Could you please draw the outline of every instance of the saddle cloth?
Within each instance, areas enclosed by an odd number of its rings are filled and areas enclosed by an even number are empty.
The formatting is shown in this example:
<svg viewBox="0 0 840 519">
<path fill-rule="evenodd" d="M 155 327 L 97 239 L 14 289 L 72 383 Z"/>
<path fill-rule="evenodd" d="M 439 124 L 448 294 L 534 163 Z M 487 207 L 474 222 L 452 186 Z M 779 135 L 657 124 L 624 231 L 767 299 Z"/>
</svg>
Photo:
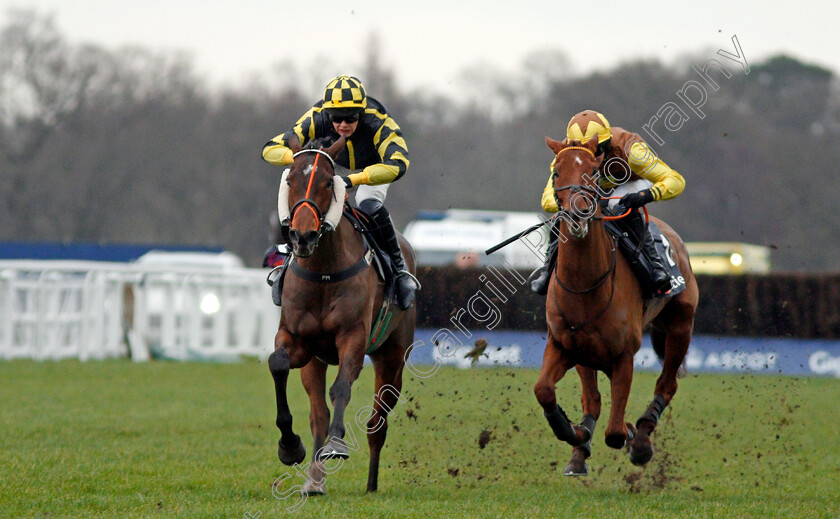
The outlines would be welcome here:
<svg viewBox="0 0 840 519">
<path fill-rule="evenodd" d="M 380 280 L 387 284 L 393 284 L 395 270 L 388 254 L 380 247 L 375 238 L 377 231 L 376 224 L 370 216 L 359 208 L 355 208 L 345 203 L 344 211 L 344 215 L 358 232 L 362 235 L 367 247 L 374 252 L 373 257 L 373 262 Z"/>
<path fill-rule="evenodd" d="M 608 232 L 617 239 L 620 249 L 625 256 L 638 279 L 643 292 L 643 299 L 650 299 L 654 297 L 653 287 L 651 286 L 652 272 L 651 259 L 660 262 L 668 272 L 671 280 L 671 290 L 667 293 L 668 297 L 674 296 L 686 289 L 686 283 L 677 264 L 673 259 L 671 253 L 671 244 L 655 222 L 650 221 L 647 226 L 647 230 L 653 237 L 658 258 L 648 258 L 632 233 L 619 224 L 620 220 L 615 221 L 604 221 Z"/>
</svg>

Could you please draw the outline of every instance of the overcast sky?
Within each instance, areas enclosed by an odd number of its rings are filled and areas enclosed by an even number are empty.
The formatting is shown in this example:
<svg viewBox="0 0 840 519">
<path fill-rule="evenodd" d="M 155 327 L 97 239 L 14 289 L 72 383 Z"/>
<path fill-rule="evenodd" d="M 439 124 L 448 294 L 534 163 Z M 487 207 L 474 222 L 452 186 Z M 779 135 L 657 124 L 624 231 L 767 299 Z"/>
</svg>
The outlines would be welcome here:
<svg viewBox="0 0 840 519">
<path fill-rule="evenodd" d="M 34 8 L 43 14 L 53 14 L 61 32 L 74 43 L 95 43 L 115 49 L 123 45 L 139 45 L 156 50 L 180 50 L 192 53 L 197 70 L 212 83 L 237 83 L 251 72 L 266 71 L 283 60 L 291 60 L 303 67 L 316 62 L 319 56 L 328 56 L 340 67 L 323 71 L 322 84 L 338 73 L 355 73 L 372 32 L 382 44 L 381 62 L 395 69 L 398 85 L 407 88 L 426 86 L 444 93 L 458 82 L 458 72 L 471 65 L 485 64 L 513 72 L 527 53 L 555 48 L 568 54 L 577 73 L 610 68 L 622 60 L 654 58 L 688 68 L 693 63 L 686 53 L 711 59 L 718 48 L 733 52 L 732 36 L 736 34 L 749 63 L 782 51 L 802 60 L 840 71 L 840 54 L 830 40 L 840 15 L 840 3 L 827 0 L 781 4 L 760 0 L 649 1 L 626 2 L 500 1 L 425 0 L 421 2 L 354 0 L 287 1 L 283 0 L 0 0 L 0 22 L 5 24 L 9 8 Z"/>
</svg>

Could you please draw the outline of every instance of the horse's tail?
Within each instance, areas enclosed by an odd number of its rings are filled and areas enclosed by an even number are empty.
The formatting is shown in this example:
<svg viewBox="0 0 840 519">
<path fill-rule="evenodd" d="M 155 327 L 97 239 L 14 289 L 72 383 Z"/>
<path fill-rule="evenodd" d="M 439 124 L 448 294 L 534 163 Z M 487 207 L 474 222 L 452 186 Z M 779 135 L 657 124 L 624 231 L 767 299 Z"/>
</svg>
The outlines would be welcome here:
<svg viewBox="0 0 840 519">
<path fill-rule="evenodd" d="M 662 331 L 655 328 L 650 329 L 650 335 L 653 348 L 660 362 L 664 361 L 665 347 L 666 337 L 666 333 Z"/>
<path fill-rule="evenodd" d="M 652 328 L 651 327 L 650 334 L 653 349 L 661 363 L 664 361 L 664 357 L 666 344 L 666 332 Z M 683 363 L 678 370 L 677 377 L 682 379 L 687 373 L 684 360 Z"/>
</svg>

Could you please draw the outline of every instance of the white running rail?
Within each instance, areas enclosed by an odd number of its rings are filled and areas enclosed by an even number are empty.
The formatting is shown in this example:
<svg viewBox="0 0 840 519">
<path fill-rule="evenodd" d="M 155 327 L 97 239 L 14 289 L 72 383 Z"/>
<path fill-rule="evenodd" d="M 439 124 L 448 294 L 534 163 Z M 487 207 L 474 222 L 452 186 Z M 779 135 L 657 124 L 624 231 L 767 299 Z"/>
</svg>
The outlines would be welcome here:
<svg viewBox="0 0 840 519">
<path fill-rule="evenodd" d="M 140 361 L 152 358 L 224 360 L 233 360 L 243 355 L 267 358 L 273 348 L 273 341 L 279 320 L 279 310 L 271 301 L 270 288 L 265 284 L 266 270 L 240 268 L 194 268 L 85 261 L 62 261 L 2 260 L 0 264 L 0 359 L 25 358 L 43 360 L 77 358 L 82 360 L 127 357 Z"/>
</svg>

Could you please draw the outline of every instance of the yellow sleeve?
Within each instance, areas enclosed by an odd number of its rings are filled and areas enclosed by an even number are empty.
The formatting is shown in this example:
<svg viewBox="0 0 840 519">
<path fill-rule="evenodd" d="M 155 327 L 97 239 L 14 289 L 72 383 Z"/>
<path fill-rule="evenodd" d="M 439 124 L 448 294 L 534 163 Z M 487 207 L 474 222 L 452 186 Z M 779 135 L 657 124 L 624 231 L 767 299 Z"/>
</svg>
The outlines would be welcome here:
<svg viewBox="0 0 840 519">
<path fill-rule="evenodd" d="M 354 186 L 361 185 L 374 185 L 387 184 L 393 182 L 398 176 L 400 172 L 400 167 L 395 165 L 390 165 L 382 163 L 378 163 L 364 168 L 361 172 L 352 174 L 348 176 Z"/>
<path fill-rule="evenodd" d="M 315 137 L 315 133 L 314 114 L 320 111 L 320 107 L 314 106 L 300 117 L 292 129 L 282 134 L 278 135 L 266 143 L 262 151 L 262 156 L 264 160 L 274 165 L 281 166 L 287 166 L 293 162 L 293 152 L 288 146 L 288 142 L 292 135 L 296 135 L 299 142 L 304 144 Z"/>
<path fill-rule="evenodd" d="M 354 185 L 378 185 L 391 183 L 403 176 L 409 167 L 408 151 L 406 142 L 399 126 L 390 116 L 382 115 L 382 121 L 374 135 L 373 141 L 382 162 L 372 164 L 364 168 L 361 172 L 349 175 L 349 178 Z M 348 143 L 348 151 L 351 157 L 351 164 L 354 163 L 352 143 Z"/>
<path fill-rule="evenodd" d="M 628 157 L 631 170 L 639 176 L 653 183 L 651 190 L 654 196 L 654 200 L 666 200 L 678 196 L 685 189 L 685 180 L 681 175 L 666 164 L 643 142 L 635 142 L 631 147 Z"/>
<path fill-rule="evenodd" d="M 544 211 L 552 213 L 557 213 L 559 209 L 555 195 L 553 178 L 554 162 L 553 160 L 550 166 L 551 174 L 545 187 L 541 199 L 541 204 Z"/>
<path fill-rule="evenodd" d="M 262 155 L 263 159 L 271 164 L 279 166 L 285 166 L 291 164 L 293 161 L 293 153 L 291 149 L 280 143 L 282 141 L 283 133 L 274 138 L 266 144 L 262 151 Z"/>
</svg>

